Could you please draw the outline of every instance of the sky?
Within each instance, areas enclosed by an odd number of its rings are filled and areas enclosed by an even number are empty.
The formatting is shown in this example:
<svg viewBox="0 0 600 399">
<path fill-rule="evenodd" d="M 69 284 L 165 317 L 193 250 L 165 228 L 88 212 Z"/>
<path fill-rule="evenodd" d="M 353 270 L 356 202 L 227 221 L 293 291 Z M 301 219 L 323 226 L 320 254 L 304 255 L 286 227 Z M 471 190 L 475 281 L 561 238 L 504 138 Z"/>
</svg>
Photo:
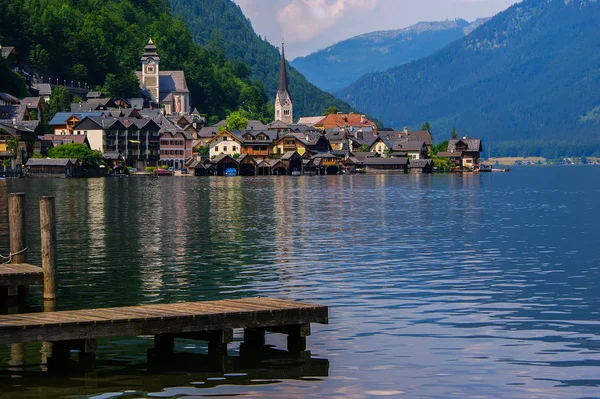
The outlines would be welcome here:
<svg viewBox="0 0 600 399">
<path fill-rule="evenodd" d="M 276 46 L 280 46 L 281 39 L 284 38 L 287 59 L 291 60 L 296 57 L 306 55 L 350 37 L 373 31 L 404 28 L 421 21 L 434 21 L 461 18 L 472 21 L 480 17 L 492 16 L 514 4 L 518 0 L 232 0 L 239 4 L 247 18 L 250 18 L 255 31 Z"/>
</svg>

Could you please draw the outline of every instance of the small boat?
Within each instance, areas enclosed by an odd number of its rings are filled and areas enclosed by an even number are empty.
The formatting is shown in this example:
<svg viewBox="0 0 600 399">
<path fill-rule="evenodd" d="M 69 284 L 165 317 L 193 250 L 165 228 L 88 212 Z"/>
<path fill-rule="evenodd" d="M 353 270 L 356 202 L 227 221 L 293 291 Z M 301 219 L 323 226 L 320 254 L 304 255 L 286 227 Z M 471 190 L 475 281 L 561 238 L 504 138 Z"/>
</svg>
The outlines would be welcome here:
<svg viewBox="0 0 600 399">
<path fill-rule="evenodd" d="M 301 176 L 301 171 L 299 171 L 296 169 L 294 169 L 291 173 L 292 176 Z"/>
<path fill-rule="evenodd" d="M 511 170 L 508 168 L 492 168 L 492 172 L 508 172 Z"/>
</svg>

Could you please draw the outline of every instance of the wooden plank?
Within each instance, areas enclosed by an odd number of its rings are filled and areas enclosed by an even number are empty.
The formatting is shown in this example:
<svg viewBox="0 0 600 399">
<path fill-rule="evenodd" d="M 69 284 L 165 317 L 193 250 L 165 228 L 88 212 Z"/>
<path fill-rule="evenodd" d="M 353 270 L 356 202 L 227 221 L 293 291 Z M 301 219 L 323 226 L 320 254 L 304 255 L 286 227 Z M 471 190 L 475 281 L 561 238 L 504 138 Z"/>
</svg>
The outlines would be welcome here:
<svg viewBox="0 0 600 399">
<path fill-rule="evenodd" d="M 0 316 L 0 344 L 39 341 L 55 341 L 124 336 L 197 333 L 206 331 L 225 330 L 237 328 L 265 328 L 281 326 L 306 325 L 313 322 L 328 323 L 327 307 L 287 301 L 276 301 L 268 305 L 269 301 L 260 299 L 215 301 L 190 303 L 158 304 L 114 308 L 67 311 Z"/>
<path fill-rule="evenodd" d="M 0 267 L 0 286 L 4 287 L 13 286 L 39 285 L 43 283 L 43 272 L 42 268 L 28 264 L 2 264 Z"/>
</svg>

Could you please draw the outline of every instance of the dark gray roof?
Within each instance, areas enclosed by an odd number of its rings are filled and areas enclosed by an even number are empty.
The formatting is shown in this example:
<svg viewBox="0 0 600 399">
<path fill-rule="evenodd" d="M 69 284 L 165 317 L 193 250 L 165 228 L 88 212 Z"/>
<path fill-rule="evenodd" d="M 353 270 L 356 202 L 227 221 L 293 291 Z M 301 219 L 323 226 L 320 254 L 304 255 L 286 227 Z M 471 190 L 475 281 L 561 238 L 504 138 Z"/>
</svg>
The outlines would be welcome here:
<svg viewBox="0 0 600 399">
<path fill-rule="evenodd" d="M 216 136 L 219 132 L 219 127 L 217 126 L 212 126 L 208 127 L 202 127 L 198 133 L 198 137 L 204 138 L 208 138 Z"/>
<path fill-rule="evenodd" d="M 448 147 L 448 152 L 450 152 L 457 151 L 456 147 L 459 142 L 464 142 L 467 146 L 467 151 L 481 151 L 481 140 L 479 139 L 467 138 L 464 138 L 460 139 L 453 139 L 449 140 Z"/>
<path fill-rule="evenodd" d="M 77 159 L 32 159 L 34 158 L 27 160 L 26 166 L 67 166 L 69 163 L 74 164 L 77 162 Z"/>
<path fill-rule="evenodd" d="M 248 120 L 246 130 L 267 130 L 268 128 L 266 125 L 259 120 Z"/>
<path fill-rule="evenodd" d="M 366 158 L 372 158 L 376 156 L 376 153 L 372 152 L 351 152 L 352 156 L 353 156 L 358 159 L 362 160 Z"/>
<path fill-rule="evenodd" d="M 52 89 L 50 84 L 46 83 L 36 83 L 32 85 L 34 89 L 38 90 L 40 96 L 47 96 L 51 95 Z"/>
<path fill-rule="evenodd" d="M 6 59 L 7 58 L 14 52 L 15 48 L 12 46 L 8 46 L 6 47 L 2 47 L 0 50 L 1 57 Z"/>
<path fill-rule="evenodd" d="M 117 160 L 121 158 L 121 154 L 119 152 L 113 151 L 115 152 L 106 152 L 102 154 L 105 159 L 113 160 Z"/>
<path fill-rule="evenodd" d="M 212 160 L 210 161 L 214 164 L 218 163 L 225 159 L 226 158 L 230 158 L 230 160 L 236 163 L 238 163 L 234 158 L 229 155 L 225 154 L 221 154 Z"/>
<path fill-rule="evenodd" d="M 366 158 L 362 161 L 366 166 L 371 165 L 406 165 L 408 162 L 408 158 L 386 158 L 376 157 L 374 158 Z"/>
<path fill-rule="evenodd" d="M 393 143 L 393 147 L 392 147 L 394 151 L 420 151 L 422 150 L 425 143 L 424 141 L 416 141 L 418 140 L 411 141 L 401 140 L 397 140 Z"/>
<path fill-rule="evenodd" d="M 409 168 L 423 168 L 432 164 L 432 160 L 430 159 L 412 159 L 410 160 L 409 161 Z"/>
</svg>

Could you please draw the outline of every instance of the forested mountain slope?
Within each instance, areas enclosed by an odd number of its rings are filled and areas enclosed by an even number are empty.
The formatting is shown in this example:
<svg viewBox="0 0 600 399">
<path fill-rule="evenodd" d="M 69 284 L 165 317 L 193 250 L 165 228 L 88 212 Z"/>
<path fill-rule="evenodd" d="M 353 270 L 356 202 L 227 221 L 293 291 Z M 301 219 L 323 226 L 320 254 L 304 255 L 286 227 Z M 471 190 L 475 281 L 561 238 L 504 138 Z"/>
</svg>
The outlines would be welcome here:
<svg viewBox="0 0 600 399">
<path fill-rule="evenodd" d="M 273 118 L 262 84 L 252 82 L 249 77 L 250 71 L 243 63 L 226 61 L 223 51 L 217 44 L 208 49 L 194 42 L 190 31 L 184 22 L 173 16 L 167 0 L 0 0 L 0 43 L 6 46 L 16 46 L 21 63 L 37 70 L 45 77 L 86 82 L 92 87 L 111 81 L 110 90 L 112 95 L 136 95 L 139 90 L 139 83 L 133 71 L 140 69 L 140 57 L 150 34 L 157 46 L 162 70 L 184 70 L 192 98 L 191 104 L 217 121 L 239 108 L 247 110 L 252 118 Z M 107 79 L 111 74 L 117 78 Z"/>
<path fill-rule="evenodd" d="M 171 8 L 185 20 L 192 33 L 195 40 L 202 44 L 207 44 L 221 40 L 228 58 L 241 60 L 252 68 L 252 77 L 263 82 L 268 96 L 273 101 L 277 92 L 280 55 L 278 49 L 258 36 L 254 31 L 250 22 L 244 15 L 240 8 L 230 0 L 170 0 Z M 333 105 L 344 111 L 352 110 L 347 104 L 329 94 L 324 92 L 309 82 L 295 68 L 288 68 L 289 86 L 294 106 L 294 117 L 313 115 L 321 115 L 327 107 Z"/>
<path fill-rule="evenodd" d="M 372 32 L 347 39 L 304 57 L 298 57 L 291 62 L 308 80 L 324 90 L 329 91 L 342 89 L 365 74 L 371 72 L 383 71 L 429 55 L 470 33 L 477 27 L 490 18 L 486 18 L 470 23 L 466 20 L 458 19 L 454 21 L 424 22 L 402 29 Z"/>
<path fill-rule="evenodd" d="M 452 127 L 456 127 L 460 134 L 483 137 L 492 147 L 493 155 L 539 154 L 548 156 L 572 154 L 590 155 L 600 153 L 600 2 L 587 0 L 525 0 L 504 11 L 463 39 L 426 58 L 380 73 L 374 73 L 365 76 L 339 93 L 340 97 L 380 119 L 386 124 L 398 127 L 406 125 L 416 127 L 425 121 L 429 121 L 437 138 L 448 136 Z"/>
</svg>

